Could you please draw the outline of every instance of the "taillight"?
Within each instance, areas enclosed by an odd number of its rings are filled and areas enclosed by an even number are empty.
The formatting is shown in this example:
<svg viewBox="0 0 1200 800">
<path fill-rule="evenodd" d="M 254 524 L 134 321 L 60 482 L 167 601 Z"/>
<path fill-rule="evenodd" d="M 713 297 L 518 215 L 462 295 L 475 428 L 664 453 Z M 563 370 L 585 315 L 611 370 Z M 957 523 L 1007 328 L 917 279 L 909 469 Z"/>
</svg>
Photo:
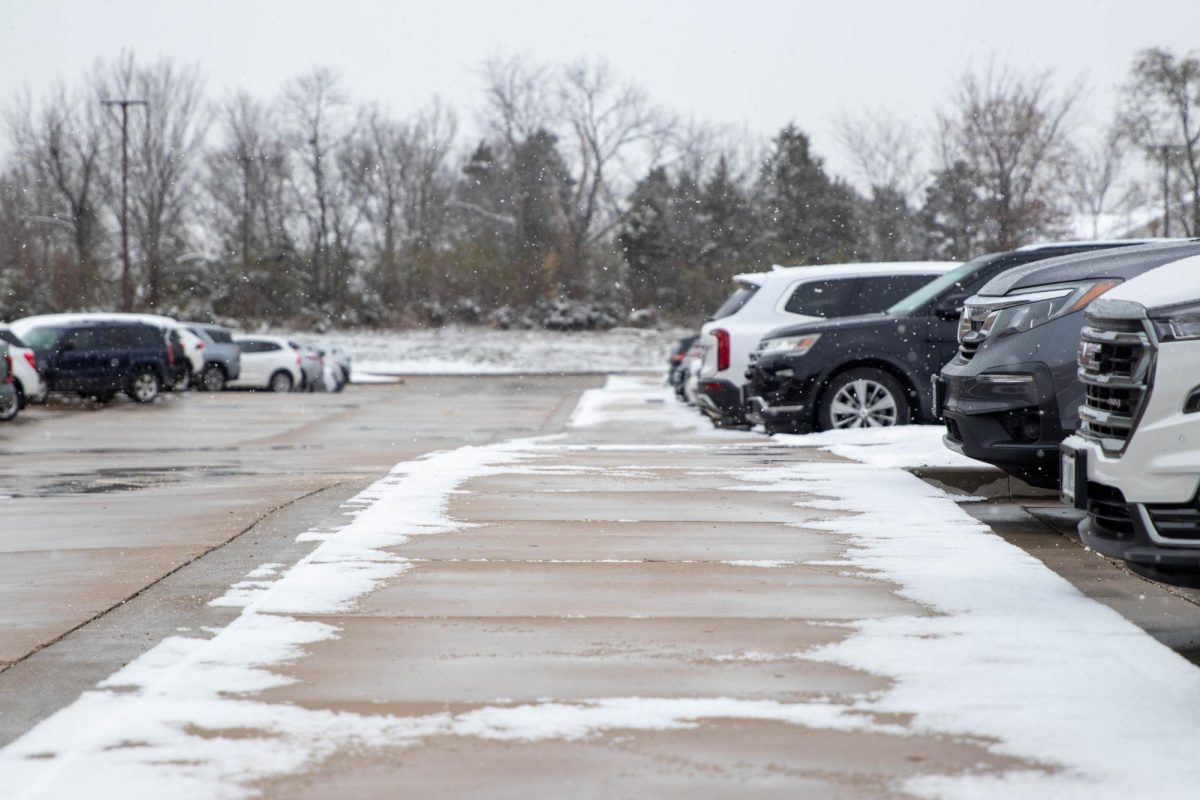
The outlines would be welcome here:
<svg viewBox="0 0 1200 800">
<path fill-rule="evenodd" d="M 296 364 L 298 365 L 302 365 L 302 358 L 301 354 L 297 353 L 296 356 Z"/>
<path fill-rule="evenodd" d="M 11 383 L 14 381 L 13 370 L 13 364 L 11 355 L 6 352 L 4 358 L 6 366 L 5 383 Z"/>
<path fill-rule="evenodd" d="M 174 346 L 170 343 L 168 343 L 167 350 L 167 362 L 168 366 L 174 366 Z"/>
<path fill-rule="evenodd" d="M 23 354 L 25 359 L 28 363 L 31 368 L 36 372 L 37 368 L 36 356 L 34 352 L 26 350 Z"/>
<path fill-rule="evenodd" d="M 204 345 L 203 341 L 202 341 L 195 343 L 195 349 L 198 351 L 203 349 Z"/>
<path fill-rule="evenodd" d="M 729 332 L 723 329 L 715 329 L 711 332 L 717 341 L 717 371 L 724 371 L 730 367 L 730 357 L 731 341 Z"/>
</svg>

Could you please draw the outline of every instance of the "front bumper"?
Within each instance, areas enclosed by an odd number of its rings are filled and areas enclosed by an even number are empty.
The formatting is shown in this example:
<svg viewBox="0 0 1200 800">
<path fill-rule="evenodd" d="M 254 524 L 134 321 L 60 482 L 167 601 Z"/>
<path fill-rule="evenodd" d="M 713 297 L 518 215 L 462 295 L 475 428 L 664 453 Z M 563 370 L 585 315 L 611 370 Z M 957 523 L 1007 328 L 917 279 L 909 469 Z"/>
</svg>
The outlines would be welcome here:
<svg viewBox="0 0 1200 800">
<path fill-rule="evenodd" d="M 941 408 L 934 411 L 945 421 L 947 432 L 943 440 L 947 447 L 971 458 L 992 464 L 1033 485 L 1048 488 L 1058 488 L 1058 446 L 1067 433 L 1061 422 L 1055 382 L 1047 365 L 1035 362 L 1006 367 L 1004 372 L 972 373 L 970 366 L 952 362 L 935 379 L 935 396 L 943 398 Z"/>
</svg>

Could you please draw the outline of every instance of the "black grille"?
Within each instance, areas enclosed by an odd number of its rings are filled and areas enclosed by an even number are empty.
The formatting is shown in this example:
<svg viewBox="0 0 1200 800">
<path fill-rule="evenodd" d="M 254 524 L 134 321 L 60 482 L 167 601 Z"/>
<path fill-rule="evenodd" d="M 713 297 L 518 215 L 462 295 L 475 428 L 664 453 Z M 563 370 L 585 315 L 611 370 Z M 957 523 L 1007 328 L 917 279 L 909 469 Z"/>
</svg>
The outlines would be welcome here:
<svg viewBox="0 0 1200 800">
<path fill-rule="evenodd" d="M 1128 504 L 1119 490 L 1105 485 L 1089 482 L 1087 492 L 1087 512 L 1091 515 L 1094 533 L 1103 538 L 1119 541 L 1132 541 L 1134 537 L 1133 524 Z"/>
<path fill-rule="evenodd" d="M 1200 541 L 1200 509 L 1194 504 L 1187 505 L 1147 505 L 1146 509 L 1157 532 L 1161 537 L 1191 541 Z"/>
<path fill-rule="evenodd" d="M 956 421 L 950 418 L 944 418 L 947 430 L 947 434 L 952 441 L 959 442 L 963 441 L 960 429 Z"/>
<path fill-rule="evenodd" d="M 1153 353 L 1153 345 L 1137 321 L 1092 319 L 1090 326 L 1083 328 L 1079 352 L 1079 377 L 1085 388 L 1085 401 L 1080 410 L 1081 427 L 1080 434 L 1100 441 L 1109 449 L 1121 449 L 1133 430 L 1146 393 Z"/>
</svg>

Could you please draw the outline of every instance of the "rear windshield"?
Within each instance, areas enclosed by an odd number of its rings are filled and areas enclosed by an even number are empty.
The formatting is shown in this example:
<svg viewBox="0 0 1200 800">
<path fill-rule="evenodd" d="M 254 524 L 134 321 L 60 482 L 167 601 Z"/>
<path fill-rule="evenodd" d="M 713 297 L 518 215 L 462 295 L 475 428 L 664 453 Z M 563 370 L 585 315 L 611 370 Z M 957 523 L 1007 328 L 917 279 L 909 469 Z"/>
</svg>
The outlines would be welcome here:
<svg viewBox="0 0 1200 800">
<path fill-rule="evenodd" d="M 746 304 L 757 291 L 759 287 L 751 284 L 739 284 L 739 286 L 731 295 L 717 310 L 710 318 L 714 320 L 730 316 L 746 305 Z"/>
<path fill-rule="evenodd" d="M 34 328 L 26 332 L 24 339 L 28 347 L 35 349 L 42 350 L 48 349 L 52 347 L 58 339 L 64 328 L 63 326 L 48 326 L 42 327 Z"/>
<path fill-rule="evenodd" d="M 18 336 L 13 331 L 6 329 L 0 330 L 0 340 L 14 346 L 20 347 L 24 347 L 26 346 Z"/>
</svg>

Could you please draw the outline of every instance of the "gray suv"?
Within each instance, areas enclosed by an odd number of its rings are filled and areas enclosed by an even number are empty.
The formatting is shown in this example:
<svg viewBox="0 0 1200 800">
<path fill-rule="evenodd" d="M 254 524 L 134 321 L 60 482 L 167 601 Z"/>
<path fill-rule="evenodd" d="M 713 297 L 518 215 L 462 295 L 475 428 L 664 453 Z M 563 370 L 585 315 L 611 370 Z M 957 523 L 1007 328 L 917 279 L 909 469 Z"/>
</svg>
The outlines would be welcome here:
<svg viewBox="0 0 1200 800">
<path fill-rule="evenodd" d="M 233 340 L 229 331 L 221 326 L 211 323 L 190 322 L 184 323 L 188 330 L 201 339 L 204 345 L 204 368 L 195 380 L 197 386 L 207 391 L 216 392 L 223 390 L 227 382 L 235 380 L 240 376 L 240 348 Z"/>
</svg>

